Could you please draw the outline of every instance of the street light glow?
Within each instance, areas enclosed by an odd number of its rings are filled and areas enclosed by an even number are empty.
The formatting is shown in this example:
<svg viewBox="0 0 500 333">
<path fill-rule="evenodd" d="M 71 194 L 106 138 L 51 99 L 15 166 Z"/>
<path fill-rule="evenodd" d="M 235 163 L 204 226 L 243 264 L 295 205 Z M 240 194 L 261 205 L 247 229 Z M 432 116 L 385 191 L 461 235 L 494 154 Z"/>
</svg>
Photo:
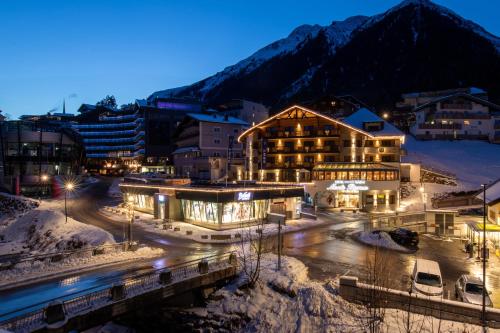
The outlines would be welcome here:
<svg viewBox="0 0 500 333">
<path fill-rule="evenodd" d="M 420 193 L 421 191 L 423 194 L 424 190 L 424 187 L 420 187 L 419 191 L 420 189 Z"/>
<path fill-rule="evenodd" d="M 47 181 L 48 180 L 48 176 L 44 174 L 44 175 L 41 176 L 41 180 L 43 181 Z"/>
<path fill-rule="evenodd" d="M 71 182 L 67 182 L 64 187 L 66 187 L 64 188 L 68 191 L 72 191 L 73 190 L 75 185 L 73 185 L 75 184 Z"/>
</svg>

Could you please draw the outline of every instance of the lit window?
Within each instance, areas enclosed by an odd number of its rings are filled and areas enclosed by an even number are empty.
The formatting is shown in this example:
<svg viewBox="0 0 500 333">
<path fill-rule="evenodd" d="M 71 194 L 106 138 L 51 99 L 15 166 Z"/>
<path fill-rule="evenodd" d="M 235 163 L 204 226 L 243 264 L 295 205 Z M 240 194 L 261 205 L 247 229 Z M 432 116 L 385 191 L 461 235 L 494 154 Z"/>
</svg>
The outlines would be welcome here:
<svg viewBox="0 0 500 333">
<path fill-rule="evenodd" d="M 464 120 L 464 125 L 470 125 L 470 121 L 468 120 Z"/>
</svg>

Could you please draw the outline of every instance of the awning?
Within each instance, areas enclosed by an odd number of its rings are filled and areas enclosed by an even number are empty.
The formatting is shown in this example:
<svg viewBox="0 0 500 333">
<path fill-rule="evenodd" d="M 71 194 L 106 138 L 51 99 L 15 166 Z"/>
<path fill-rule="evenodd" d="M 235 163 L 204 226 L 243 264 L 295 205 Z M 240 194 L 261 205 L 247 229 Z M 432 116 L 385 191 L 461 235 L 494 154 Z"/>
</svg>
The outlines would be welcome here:
<svg viewBox="0 0 500 333">
<path fill-rule="evenodd" d="M 468 221 L 470 222 L 466 222 L 467 226 L 472 230 L 475 232 L 483 232 L 484 228 L 484 224 L 480 222 L 472 221 Z M 486 223 L 486 232 L 500 232 L 500 225 L 494 224 Z"/>
<path fill-rule="evenodd" d="M 312 170 L 319 171 L 362 171 L 366 170 L 375 171 L 381 171 L 390 170 L 395 171 L 399 168 L 388 165 L 380 163 L 339 163 L 333 162 L 331 163 L 321 163 L 316 165 Z"/>
</svg>

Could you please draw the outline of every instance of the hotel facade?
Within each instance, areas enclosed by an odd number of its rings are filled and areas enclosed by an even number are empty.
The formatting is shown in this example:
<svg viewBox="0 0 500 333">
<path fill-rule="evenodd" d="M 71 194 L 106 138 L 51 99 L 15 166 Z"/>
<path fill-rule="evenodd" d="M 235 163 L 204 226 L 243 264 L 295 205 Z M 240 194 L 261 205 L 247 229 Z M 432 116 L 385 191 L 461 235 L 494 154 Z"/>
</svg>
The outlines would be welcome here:
<svg viewBox="0 0 500 333">
<path fill-rule="evenodd" d="M 303 184 L 305 191 L 305 201 L 317 207 L 328 207 L 346 210 L 361 210 L 369 212 L 384 212 L 396 210 L 399 206 L 401 145 L 404 144 L 404 134 L 392 125 L 367 109 L 362 108 L 341 121 L 325 114 L 299 106 L 294 106 L 280 112 L 247 130 L 237 139 L 245 145 L 245 153 L 247 160 L 245 174 L 247 179 L 263 183 L 288 183 Z"/>
</svg>

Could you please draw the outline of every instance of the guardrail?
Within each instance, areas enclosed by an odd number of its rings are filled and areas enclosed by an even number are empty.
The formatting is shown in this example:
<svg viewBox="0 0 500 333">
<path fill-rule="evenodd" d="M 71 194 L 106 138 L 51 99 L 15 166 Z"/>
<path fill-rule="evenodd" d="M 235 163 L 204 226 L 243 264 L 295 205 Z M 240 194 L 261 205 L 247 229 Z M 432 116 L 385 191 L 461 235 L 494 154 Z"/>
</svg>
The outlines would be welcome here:
<svg viewBox="0 0 500 333">
<path fill-rule="evenodd" d="M 39 329 L 48 324 L 52 324 L 92 309 L 96 309 L 124 299 L 129 298 L 163 287 L 172 286 L 177 283 L 215 271 L 237 266 L 237 256 L 233 251 L 219 255 L 215 255 L 174 265 L 170 267 L 151 271 L 125 279 L 112 280 L 105 284 L 60 297 L 0 315 L 0 329 L 16 332 L 29 332 Z M 171 294 L 175 293 L 172 287 Z"/>
</svg>

